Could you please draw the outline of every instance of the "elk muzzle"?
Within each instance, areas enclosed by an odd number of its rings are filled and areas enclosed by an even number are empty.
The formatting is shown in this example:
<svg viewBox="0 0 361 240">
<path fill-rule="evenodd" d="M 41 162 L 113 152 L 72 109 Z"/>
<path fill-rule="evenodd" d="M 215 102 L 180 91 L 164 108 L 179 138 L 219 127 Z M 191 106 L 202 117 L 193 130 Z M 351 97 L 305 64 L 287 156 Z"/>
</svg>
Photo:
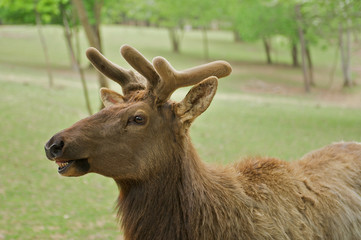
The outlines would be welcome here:
<svg viewBox="0 0 361 240">
<path fill-rule="evenodd" d="M 79 158 L 76 156 L 70 156 L 67 153 L 65 143 L 66 141 L 60 133 L 58 133 L 51 138 L 44 146 L 45 152 L 48 159 L 54 161 L 58 166 L 58 173 L 64 176 L 80 176 L 85 174 L 89 172 L 90 166 L 87 158 Z"/>
</svg>

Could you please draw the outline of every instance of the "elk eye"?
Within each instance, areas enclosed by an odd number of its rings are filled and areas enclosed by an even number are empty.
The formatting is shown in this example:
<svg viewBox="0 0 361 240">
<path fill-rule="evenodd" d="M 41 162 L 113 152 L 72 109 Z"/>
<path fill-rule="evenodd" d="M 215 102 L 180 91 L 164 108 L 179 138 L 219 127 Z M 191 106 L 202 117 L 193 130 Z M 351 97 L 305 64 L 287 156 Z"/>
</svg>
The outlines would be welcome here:
<svg viewBox="0 0 361 240">
<path fill-rule="evenodd" d="M 144 124 L 145 120 L 145 118 L 141 116 L 135 116 L 133 121 L 137 124 Z"/>
</svg>

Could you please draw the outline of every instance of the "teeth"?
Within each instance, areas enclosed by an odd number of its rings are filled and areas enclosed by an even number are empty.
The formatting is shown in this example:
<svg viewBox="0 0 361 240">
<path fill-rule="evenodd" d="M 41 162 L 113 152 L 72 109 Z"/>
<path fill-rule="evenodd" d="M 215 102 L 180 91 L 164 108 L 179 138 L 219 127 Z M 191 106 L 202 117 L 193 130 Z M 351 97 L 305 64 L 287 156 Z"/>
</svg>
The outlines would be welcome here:
<svg viewBox="0 0 361 240">
<path fill-rule="evenodd" d="M 66 162 L 56 162 L 60 168 L 62 168 L 68 165 L 70 163 Z"/>
</svg>

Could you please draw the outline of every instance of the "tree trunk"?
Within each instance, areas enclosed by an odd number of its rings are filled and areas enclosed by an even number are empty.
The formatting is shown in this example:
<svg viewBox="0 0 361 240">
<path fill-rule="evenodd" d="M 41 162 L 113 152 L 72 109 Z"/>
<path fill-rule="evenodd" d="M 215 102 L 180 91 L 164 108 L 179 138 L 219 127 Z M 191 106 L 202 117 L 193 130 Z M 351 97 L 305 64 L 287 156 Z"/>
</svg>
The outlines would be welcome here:
<svg viewBox="0 0 361 240">
<path fill-rule="evenodd" d="M 173 52 L 178 53 L 179 53 L 180 43 L 180 37 L 178 33 L 177 35 L 177 31 L 175 27 L 172 27 L 168 28 L 170 39 L 171 39 L 172 47 Z"/>
<path fill-rule="evenodd" d="M 64 37 L 67 43 L 66 45 L 67 47 L 68 53 L 70 60 L 70 67 L 75 71 L 77 71 L 77 67 L 74 60 L 72 55 L 72 51 L 69 46 L 69 41 L 71 44 L 72 35 L 71 37 L 72 33 L 70 32 L 69 31 L 69 36 L 66 32 L 64 28 Z"/>
<path fill-rule="evenodd" d="M 300 10 L 300 5 L 298 4 L 296 4 L 295 8 L 298 31 L 301 48 L 302 64 L 305 91 L 307 92 L 311 92 L 310 91 L 309 72 L 308 65 L 306 62 L 306 46 L 303 31 L 301 24 L 302 22 L 302 16 Z"/>
<path fill-rule="evenodd" d="M 97 39 L 97 35 L 91 25 L 84 5 L 82 0 L 72 0 L 77 10 L 78 15 L 81 23 L 83 27 L 89 43 L 89 45 L 96 48 L 100 51 L 101 51 L 100 47 L 100 43 L 98 37 Z"/>
<path fill-rule="evenodd" d="M 271 47 L 269 39 L 265 38 L 263 38 L 263 42 L 266 54 L 267 60 L 267 64 L 272 64 L 271 54 L 270 50 L 271 52 Z"/>
<path fill-rule="evenodd" d="M 329 76 L 329 88 L 331 88 L 333 84 L 334 76 L 336 69 L 338 59 L 339 47 L 339 45 L 335 52 L 335 55 L 331 70 Z"/>
<path fill-rule="evenodd" d="M 315 83 L 313 77 L 313 66 L 310 50 L 308 44 L 306 44 L 306 49 L 305 47 L 306 53 L 306 57 L 308 65 L 309 73 L 309 81 L 311 86 L 315 86 Z"/>
<path fill-rule="evenodd" d="M 74 27 L 75 37 L 75 44 L 76 54 L 75 54 L 77 61 L 78 59 L 79 66 L 81 66 L 81 49 L 80 40 L 79 31 L 79 27 L 77 25 Z"/>
<path fill-rule="evenodd" d="M 42 31 L 42 27 L 41 18 L 39 13 L 36 9 L 35 11 L 36 19 L 36 24 L 39 36 L 45 59 L 46 66 L 49 84 L 49 87 L 53 87 L 53 78 L 50 60 L 49 58 L 47 45 Z"/>
<path fill-rule="evenodd" d="M 100 20 L 98 19 L 98 31 L 96 33 L 91 25 L 86 11 L 83 3 L 82 0 L 72 0 L 77 10 L 78 15 L 87 37 L 88 43 L 89 41 L 90 46 L 97 48 L 101 53 L 102 51 L 100 33 L 99 28 Z M 99 72 L 98 73 L 98 80 L 100 87 L 104 87 L 107 88 L 109 87 L 108 83 L 103 75 Z M 98 6 L 98 2 L 99 1 L 95 0 L 95 6 L 101 7 L 102 5 L 102 1 L 100 1 Z M 100 13 L 101 9 L 97 9 L 95 15 L 99 14 L 97 15 L 99 19 L 100 17 Z M 101 101 L 100 108 L 101 108 L 105 107 Z"/>
<path fill-rule="evenodd" d="M 101 11 L 104 1 L 105 0 L 96 0 L 94 4 L 94 9 L 95 23 L 93 24 L 93 28 L 99 43 L 100 48 L 102 48 L 102 44 L 100 31 L 101 15 Z"/>
<path fill-rule="evenodd" d="M 69 25 L 62 5 L 60 5 L 60 9 L 63 23 L 64 37 L 66 41 L 67 44 L 66 45 L 68 52 L 70 60 L 70 67 L 75 71 L 77 71 L 76 60 L 75 54 L 72 53 L 73 49 L 72 48 L 72 41 L 73 35 Z M 65 22 L 66 20 L 66 24 Z"/>
<path fill-rule="evenodd" d="M 292 42 L 291 50 L 292 58 L 292 66 L 295 67 L 299 67 L 298 54 L 297 44 L 293 41 Z"/>
<path fill-rule="evenodd" d="M 72 61 L 72 65 L 74 66 L 76 71 L 79 75 L 81 80 L 86 105 L 89 115 L 92 115 L 92 112 L 89 99 L 88 91 L 85 79 L 83 70 L 81 68 L 78 60 L 76 57 L 74 49 L 72 44 L 71 37 L 71 32 L 67 18 L 65 13 L 64 8 L 61 8 L 61 11 L 63 22 L 64 31 L 68 48 L 70 51 Z"/>
<path fill-rule="evenodd" d="M 204 26 L 202 30 L 203 34 L 203 40 L 204 56 L 205 60 L 209 60 L 209 52 L 208 39 L 206 26 L 205 28 Z"/>
<path fill-rule="evenodd" d="M 350 27 L 351 27 L 350 19 L 349 18 L 347 22 L 346 39 L 346 51 L 347 67 L 347 71 L 346 69 L 347 74 L 347 78 L 345 78 L 345 81 L 344 86 L 346 86 L 350 87 L 354 85 L 351 75 L 351 43 L 352 45 L 351 38 L 351 31 Z"/>
<path fill-rule="evenodd" d="M 341 22 L 339 25 L 339 42 L 341 59 L 341 63 L 344 81 L 344 87 L 350 87 L 353 85 L 352 82 L 350 68 L 350 31 L 348 27 L 347 26 L 346 33 L 345 33 L 343 28 L 343 24 Z M 346 41 L 344 41 L 344 33 L 346 36 Z"/>
<path fill-rule="evenodd" d="M 242 39 L 239 32 L 237 30 L 233 30 L 234 41 L 237 42 L 241 42 L 242 40 Z"/>
</svg>

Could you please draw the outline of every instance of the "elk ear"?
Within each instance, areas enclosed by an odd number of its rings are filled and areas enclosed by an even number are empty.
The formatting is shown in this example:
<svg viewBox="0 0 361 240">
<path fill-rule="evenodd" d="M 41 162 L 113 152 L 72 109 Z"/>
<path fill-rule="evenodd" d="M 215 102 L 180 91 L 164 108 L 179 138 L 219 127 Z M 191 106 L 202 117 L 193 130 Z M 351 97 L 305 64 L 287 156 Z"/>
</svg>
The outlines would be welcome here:
<svg viewBox="0 0 361 240">
<path fill-rule="evenodd" d="M 125 101 L 123 96 L 116 92 L 107 88 L 101 88 L 100 91 L 101 99 L 105 107 L 107 107 L 118 103 L 122 103 Z"/>
<path fill-rule="evenodd" d="M 175 108 L 175 112 L 180 118 L 181 122 L 188 122 L 190 123 L 208 108 L 216 92 L 218 83 L 218 78 L 214 76 L 211 76 L 196 85 L 190 90 L 186 96 L 181 102 L 176 104 Z"/>
</svg>

